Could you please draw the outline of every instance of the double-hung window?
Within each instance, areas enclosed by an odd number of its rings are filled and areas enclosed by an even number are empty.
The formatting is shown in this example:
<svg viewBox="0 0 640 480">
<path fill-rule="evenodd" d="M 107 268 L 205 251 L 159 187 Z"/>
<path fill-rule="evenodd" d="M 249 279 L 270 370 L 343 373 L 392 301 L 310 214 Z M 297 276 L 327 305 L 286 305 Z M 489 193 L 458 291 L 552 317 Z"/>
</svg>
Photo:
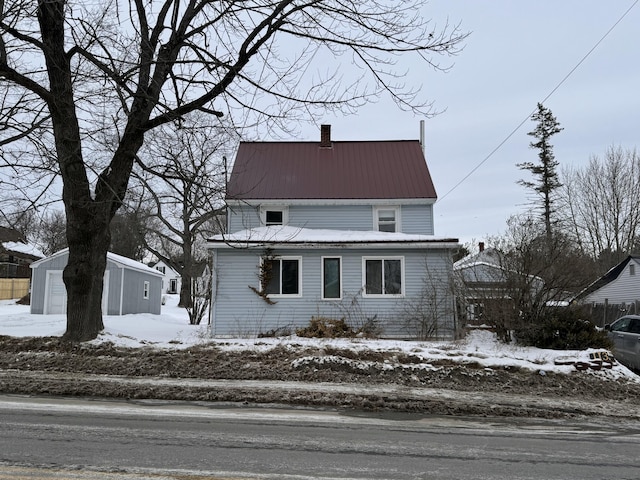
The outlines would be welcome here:
<svg viewBox="0 0 640 480">
<path fill-rule="evenodd" d="M 262 288 L 267 295 L 284 296 L 301 296 L 301 257 L 276 257 L 274 258 L 266 258 L 262 260 L 262 272 L 263 284 Z"/>
<path fill-rule="evenodd" d="M 322 298 L 326 300 L 342 299 L 342 290 L 341 257 L 322 257 Z"/>
<path fill-rule="evenodd" d="M 400 214 L 398 207 L 376 207 L 374 210 L 374 224 L 375 230 L 387 232 L 400 232 L 399 221 Z"/>
<path fill-rule="evenodd" d="M 365 281 L 363 296 L 391 296 L 400 297 L 404 295 L 404 257 L 363 257 L 363 277 Z"/>
<path fill-rule="evenodd" d="M 143 284 L 143 299 L 149 299 L 150 286 L 150 282 L 146 281 L 144 281 Z"/>
</svg>

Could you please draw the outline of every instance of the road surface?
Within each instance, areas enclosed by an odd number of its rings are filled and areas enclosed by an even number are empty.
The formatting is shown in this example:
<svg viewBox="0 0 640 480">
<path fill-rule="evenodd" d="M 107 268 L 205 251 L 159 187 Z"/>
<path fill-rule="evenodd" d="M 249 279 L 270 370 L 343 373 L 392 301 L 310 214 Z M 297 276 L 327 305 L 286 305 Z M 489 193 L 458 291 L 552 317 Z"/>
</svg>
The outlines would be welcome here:
<svg viewBox="0 0 640 480">
<path fill-rule="evenodd" d="M 39 397 L 0 396 L 0 479 L 95 479 L 118 480 L 141 479 L 311 479 L 507 479 L 512 480 L 561 478 L 565 479 L 640 478 L 640 424 L 631 421 L 614 424 L 519 419 L 434 417 L 405 414 L 381 414 L 294 409 L 237 407 L 200 403 L 106 401 Z"/>
</svg>

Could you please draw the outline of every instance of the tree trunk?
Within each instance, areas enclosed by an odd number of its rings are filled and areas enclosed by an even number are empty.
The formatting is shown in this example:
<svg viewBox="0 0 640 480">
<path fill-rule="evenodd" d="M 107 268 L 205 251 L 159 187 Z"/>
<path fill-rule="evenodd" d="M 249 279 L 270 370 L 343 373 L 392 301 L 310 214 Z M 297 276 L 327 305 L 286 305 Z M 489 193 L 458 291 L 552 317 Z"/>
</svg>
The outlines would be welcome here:
<svg viewBox="0 0 640 480">
<path fill-rule="evenodd" d="M 191 289 L 192 285 L 192 277 L 190 271 L 191 269 L 184 268 L 181 277 L 181 283 L 179 307 L 190 308 L 192 305 Z"/>
<path fill-rule="evenodd" d="M 106 268 L 106 258 L 109 242 L 108 225 L 98 229 L 93 229 L 83 235 L 82 241 L 77 241 L 69 244 L 69 259 L 63 273 L 63 278 L 67 292 L 67 329 L 63 339 L 76 342 L 94 339 L 104 327 L 102 317 L 102 301 L 104 272 Z M 81 224 L 72 225 L 72 219 L 68 229 L 77 231 L 82 229 Z"/>
</svg>

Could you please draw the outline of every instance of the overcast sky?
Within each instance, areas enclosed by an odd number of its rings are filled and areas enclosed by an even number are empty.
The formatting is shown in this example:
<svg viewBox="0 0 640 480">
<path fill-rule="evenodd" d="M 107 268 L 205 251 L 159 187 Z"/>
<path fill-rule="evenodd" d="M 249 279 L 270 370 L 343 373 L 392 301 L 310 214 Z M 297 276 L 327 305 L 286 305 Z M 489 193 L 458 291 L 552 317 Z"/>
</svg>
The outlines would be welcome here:
<svg viewBox="0 0 640 480">
<path fill-rule="evenodd" d="M 436 235 L 457 237 L 462 242 L 477 242 L 504 231 L 506 218 L 529 208 L 527 191 L 516 182 L 529 174 L 517 168 L 516 163 L 537 160 L 537 152 L 528 146 L 532 138 L 526 134 L 536 126 L 529 120 L 489 159 L 458 187 L 453 188 L 486 158 L 558 85 L 632 5 L 631 11 L 543 105 L 551 109 L 564 130 L 553 137 L 556 159 L 563 165 L 585 165 L 592 154 L 601 156 L 612 145 L 628 148 L 640 147 L 640 6 L 637 0 L 596 1 L 592 0 L 432 0 L 425 8 L 425 16 L 439 22 L 461 23 L 464 30 L 471 32 L 463 52 L 454 59 L 455 65 L 449 73 L 439 73 L 420 65 L 409 72 L 409 82 L 423 86 L 437 108 L 446 112 L 426 121 L 426 157 L 439 197 L 435 207 Z M 420 118 L 401 111 L 391 102 L 383 101 L 360 110 L 356 118 L 324 117 L 317 123 L 331 123 L 333 140 L 418 139 Z M 319 140 L 318 128 L 303 126 L 303 140 Z"/>
</svg>

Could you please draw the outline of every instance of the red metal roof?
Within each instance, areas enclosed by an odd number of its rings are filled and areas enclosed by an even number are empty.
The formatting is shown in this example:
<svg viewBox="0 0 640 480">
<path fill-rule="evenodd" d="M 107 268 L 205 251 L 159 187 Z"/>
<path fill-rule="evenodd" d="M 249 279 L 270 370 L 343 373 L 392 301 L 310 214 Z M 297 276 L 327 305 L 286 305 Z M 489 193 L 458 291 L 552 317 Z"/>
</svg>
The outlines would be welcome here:
<svg viewBox="0 0 640 480">
<path fill-rule="evenodd" d="M 240 144 L 227 189 L 227 199 L 436 199 L 436 192 L 419 141 L 333 141 L 330 147 L 320 147 L 320 142 L 244 142 Z"/>
</svg>

